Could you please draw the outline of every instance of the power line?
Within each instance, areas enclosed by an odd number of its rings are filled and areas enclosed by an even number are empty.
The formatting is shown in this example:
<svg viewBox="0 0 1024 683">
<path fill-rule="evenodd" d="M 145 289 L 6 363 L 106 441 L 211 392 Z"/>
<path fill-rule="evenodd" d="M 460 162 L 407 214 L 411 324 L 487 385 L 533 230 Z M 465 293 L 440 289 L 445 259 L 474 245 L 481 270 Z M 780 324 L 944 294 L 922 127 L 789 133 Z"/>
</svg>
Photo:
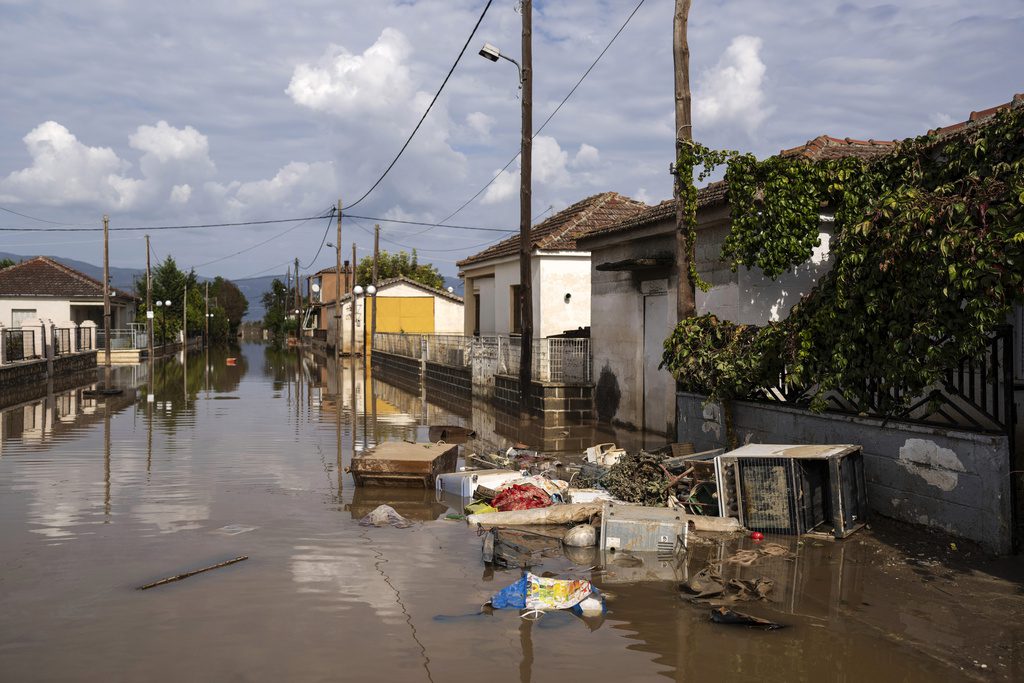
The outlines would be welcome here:
<svg viewBox="0 0 1024 683">
<path fill-rule="evenodd" d="M 301 227 L 312 218 L 309 218 L 278 233 L 254 245 L 242 249 L 230 254 L 193 266 L 193 268 L 198 268 L 220 262 L 255 249 L 281 237 Z"/>
<path fill-rule="evenodd" d="M 499 228 L 473 226 L 453 225 L 446 225 L 439 223 L 434 223 L 419 221 L 392 219 L 377 217 L 347 214 L 343 211 L 341 217 L 392 223 L 424 226 L 439 227 L 454 229 L 477 231 L 509 233 L 516 232 L 518 229 L 506 228 L 507 229 Z"/>
<path fill-rule="evenodd" d="M 359 204 L 376 189 L 396 164 L 410 143 L 441 94 L 445 86 L 459 63 L 493 1 L 488 0 L 480 16 L 454 62 L 421 118 L 395 157 L 374 184 L 356 201 L 344 208 L 350 208 Z"/>
<path fill-rule="evenodd" d="M 311 267 L 319 256 L 323 248 L 326 243 L 328 234 L 333 223 L 336 210 L 336 208 L 332 208 L 328 216 L 328 220 L 320 246 L 314 256 L 308 264 L 299 266 L 304 269 L 307 269 Z"/>
<path fill-rule="evenodd" d="M 417 252 L 434 253 L 444 253 L 469 249 L 474 249 L 483 246 L 489 246 L 505 238 L 499 238 L 478 244 L 458 247 L 453 249 L 433 249 L 416 247 L 398 242 L 387 237 L 383 232 L 380 239 L 389 243 L 402 248 L 416 250 Z M 355 225 L 368 234 L 373 235 L 372 231 L 358 221 L 352 220 Z"/>
<path fill-rule="evenodd" d="M 596 58 L 586 70 L 573 87 L 531 137 L 536 138 L 580 86 L 625 28 L 646 0 L 641 0 L 636 6 Z M 449 215 L 440 221 L 442 224 L 459 213 L 475 200 L 489 187 L 519 158 L 520 154 L 516 153 L 482 188 Z"/>
<path fill-rule="evenodd" d="M 69 226 L 74 224 L 56 222 L 36 217 L 15 211 L 4 207 L 0 207 L 0 211 L 3 211 L 18 216 L 32 220 L 59 226 Z"/>
</svg>

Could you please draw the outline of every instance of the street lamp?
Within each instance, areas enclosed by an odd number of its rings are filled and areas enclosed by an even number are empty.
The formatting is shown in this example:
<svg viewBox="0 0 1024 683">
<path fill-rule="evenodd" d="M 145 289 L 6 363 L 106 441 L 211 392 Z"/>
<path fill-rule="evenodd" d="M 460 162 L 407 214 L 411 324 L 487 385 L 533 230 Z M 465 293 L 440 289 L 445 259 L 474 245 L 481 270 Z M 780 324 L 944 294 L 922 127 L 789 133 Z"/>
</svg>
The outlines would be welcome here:
<svg viewBox="0 0 1024 683">
<path fill-rule="evenodd" d="M 522 92 L 521 103 L 520 202 L 520 236 L 519 245 L 520 279 L 521 344 L 519 378 L 519 410 L 521 422 L 528 418 L 530 389 L 532 382 L 532 354 L 533 326 L 531 243 L 530 237 L 531 219 L 532 136 L 532 0 L 522 0 L 521 8 L 522 24 L 522 64 L 502 54 L 498 48 L 486 42 L 478 54 L 495 63 L 500 57 L 515 64 L 518 70 L 520 86 Z"/>
<path fill-rule="evenodd" d="M 169 300 L 162 301 L 158 300 L 155 304 L 158 311 L 168 308 L 172 305 L 172 302 Z M 161 332 L 160 336 L 161 346 L 164 342 L 165 333 L 164 326 L 165 325 L 161 324 Z M 161 323 L 165 322 L 165 314 L 161 313 Z"/>
</svg>

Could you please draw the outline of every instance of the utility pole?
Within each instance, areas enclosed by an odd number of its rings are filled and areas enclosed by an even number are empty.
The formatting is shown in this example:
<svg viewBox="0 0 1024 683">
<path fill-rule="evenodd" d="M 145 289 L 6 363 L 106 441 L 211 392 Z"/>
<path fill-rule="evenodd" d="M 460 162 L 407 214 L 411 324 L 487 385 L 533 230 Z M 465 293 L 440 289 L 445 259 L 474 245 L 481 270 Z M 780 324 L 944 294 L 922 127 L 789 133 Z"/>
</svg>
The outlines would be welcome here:
<svg viewBox="0 0 1024 683">
<path fill-rule="evenodd" d="M 356 259 L 357 255 L 355 242 L 352 243 L 352 280 L 349 288 L 350 300 L 350 317 L 351 321 L 350 354 L 354 357 L 356 353 L 355 335 L 356 333 L 356 299 L 355 288 L 356 266 Z M 354 372 L 354 364 L 353 366 L 353 374 Z"/>
<path fill-rule="evenodd" d="M 205 301 L 204 310 L 204 319 L 205 323 L 204 334 L 204 346 L 209 347 L 209 321 L 210 317 L 209 312 L 209 282 L 205 281 L 205 293 L 204 297 Z"/>
<path fill-rule="evenodd" d="M 147 335 L 148 357 L 152 359 L 155 351 L 154 346 L 154 314 L 152 306 L 152 286 L 150 256 L 150 236 L 145 235 L 147 252 L 146 259 L 146 306 L 147 328 Z M 149 379 L 152 383 L 152 374 Z M 153 390 L 148 393 L 152 394 Z"/>
<path fill-rule="evenodd" d="M 299 273 L 299 259 L 296 257 L 294 261 L 295 270 L 294 287 L 294 309 L 296 312 L 296 319 L 297 323 L 296 330 L 296 335 L 297 339 L 300 338 L 301 326 L 300 314 L 301 308 L 300 286 Z"/>
<path fill-rule="evenodd" d="M 342 343 L 341 324 L 342 320 L 341 315 L 341 287 L 342 267 L 341 256 L 342 214 L 342 201 L 339 197 L 337 204 L 337 224 L 336 255 L 337 261 L 335 283 L 335 304 L 334 308 L 335 326 L 335 356 L 336 360 L 340 360 Z M 339 376 L 339 386 L 340 384 L 340 374 Z"/>
<path fill-rule="evenodd" d="M 104 237 L 103 258 L 103 286 L 104 328 L 104 364 L 107 369 L 108 379 L 109 381 L 109 369 L 111 366 L 111 350 L 110 329 L 111 315 L 109 273 L 109 216 L 104 213 L 103 220 L 103 233 Z"/>
<path fill-rule="evenodd" d="M 378 284 L 378 268 L 380 225 L 375 223 L 374 238 L 374 246 L 372 268 L 372 283 L 376 291 Z M 377 305 L 377 298 L 376 292 L 372 298 L 371 308 L 372 315 L 370 344 L 370 350 L 372 354 L 374 340 L 376 329 Z"/>
<path fill-rule="evenodd" d="M 183 313 L 182 328 L 183 352 L 183 359 L 187 357 L 188 346 L 187 343 L 187 278 L 184 286 L 182 306 Z"/>
<path fill-rule="evenodd" d="M 676 158 L 675 163 L 674 197 L 676 204 L 676 250 L 677 280 L 677 318 L 681 320 L 695 315 L 695 293 L 690 277 L 690 258 L 689 229 L 685 222 L 683 198 L 683 182 L 692 183 L 692 177 L 684 180 L 680 177 L 680 170 L 692 174 L 691 168 L 678 169 L 678 161 L 685 145 L 692 141 L 691 108 L 691 97 L 689 79 L 689 54 L 687 34 L 688 14 L 692 0 L 675 0 L 675 10 L 673 26 L 673 48 L 675 79 L 675 122 L 676 126 L 675 145 Z"/>
<path fill-rule="evenodd" d="M 530 392 L 532 381 L 532 352 L 533 330 L 531 245 L 530 235 L 531 221 L 532 131 L 532 0 L 522 0 L 522 53 L 521 57 L 522 99 L 520 218 L 520 275 L 521 347 L 519 381 L 520 389 L 520 419 L 525 421 L 529 417 Z"/>
</svg>

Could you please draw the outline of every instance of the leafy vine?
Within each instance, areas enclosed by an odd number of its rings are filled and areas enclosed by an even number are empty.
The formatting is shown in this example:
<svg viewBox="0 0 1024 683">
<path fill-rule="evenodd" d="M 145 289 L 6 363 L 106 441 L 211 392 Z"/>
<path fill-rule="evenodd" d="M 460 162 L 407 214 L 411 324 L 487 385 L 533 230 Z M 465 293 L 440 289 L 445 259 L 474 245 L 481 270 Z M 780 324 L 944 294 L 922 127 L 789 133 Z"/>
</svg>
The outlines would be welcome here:
<svg viewBox="0 0 1024 683">
<path fill-rule="evenodd" d="M 1024 105 L 1001 110 L 991 120 L 943 137 L 924 136 L 899 142 L 891 153 L 872 160 L 849 158 L 819 161 L 777 156 L 760 162 L 749 155 L 730 156 L 726 176 L 733 225 L 722 252 L 735 266 L 757 267 L 774 279 L 807 259 L 818 242 L 821 210 L 830 209 L 835 217 L 829 257 L 834 266 L 784 320 L 753 331 L 708 316 L 682 321 L 665 345 L 664 363 L 684 386 L 718 400 L 748 395 L 754 388 L 774 385 L 784 367 L 789 382 L 806 388 L 814 406 L 821 407 L 824 393 L 837 390 L 854 403 L 892 414 L 938 381 L 963 358 L 979 358 L 993 329 L 1006 322 L 1012 303 L 1024 300 Z"/>
<path fill-rule="evenodd" d="M 693 173 L 697 171 L 696 182 L 703 182 L 713 174 L 716 168 L 728 162 L 738 152 L 723 150 L 713 150 L 695 141 L 683 141 L 675 169 L 679 192 L 683 207 L 683 222 L 685 226 L 689 268 L 689 278 L 692 285 L 706 291 L 710 290 L 710 285 L 700 277 L 695 262 L 695 250 L 698 200 L 698 192 Z"/>
</svg>

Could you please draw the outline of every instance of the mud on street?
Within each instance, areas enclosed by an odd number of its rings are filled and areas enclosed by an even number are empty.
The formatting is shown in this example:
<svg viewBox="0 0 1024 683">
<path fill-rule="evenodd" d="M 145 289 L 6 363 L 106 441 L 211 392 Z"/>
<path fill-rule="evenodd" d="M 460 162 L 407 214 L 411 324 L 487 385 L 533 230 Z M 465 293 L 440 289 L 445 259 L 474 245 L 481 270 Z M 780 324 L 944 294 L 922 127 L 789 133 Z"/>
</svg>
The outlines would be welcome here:
<svg viewBox="0 0 1024 683">
<path fill-rule="evenodd" d="M 483 564 L 480 535 L 434 492 L 355 487 L 346 471 L 354 454 L 387 440 L 427 441 L 430 424 L 468 425 L 479 433 L 462 454 L 505 448 L 511 439 L 494 431 L 492 408 L 475 405 L 469 415 L 454 413 L 365 374 L 346 360 L 340 373 L 308 356 L 248 345 L 154 364 L 116 369 L 121 397 L 85 398 L 81 388 L 3 410 L 0 427 L 0 679 L 14 681 L 73 680 L 180 680 L 541 681 L 740 680 L 1011 681 L 1024 679 L 1024 571 L 1018 558 L 991 558 L 967 542 L 879 519 L 841 542 L 780 536 L 764 539 L 783 551 L 767 555 L 747 536 L 691 534 L 688 552 L 677 562 L 640 569 L 626 558 L 604 558 L 596 548 L 543 550 L 533 573 L 590 579 L 606 598 L 607 612 L 595 619 L 555 610 L 531 621 L 514 610 L 482 609 L 493 594 L 517 580 L 521 572 Z M 711 622 L 709 605 L 680 590 L 679 586 L 709 567 L 721 581 L 767 579 L 773 583 L 767 599 L 744 602 L 738 610 L 785 626 L 767 631 Z M 359 526 L 359 519 L 386 503 L 413 524 L 405 528 Z M 141 592 L 141 585 L 244 555 L 249 559 Z M 618 440 L 629 449 L 648 436 L 594 434 L 594 441 Z"/>
</svg>

